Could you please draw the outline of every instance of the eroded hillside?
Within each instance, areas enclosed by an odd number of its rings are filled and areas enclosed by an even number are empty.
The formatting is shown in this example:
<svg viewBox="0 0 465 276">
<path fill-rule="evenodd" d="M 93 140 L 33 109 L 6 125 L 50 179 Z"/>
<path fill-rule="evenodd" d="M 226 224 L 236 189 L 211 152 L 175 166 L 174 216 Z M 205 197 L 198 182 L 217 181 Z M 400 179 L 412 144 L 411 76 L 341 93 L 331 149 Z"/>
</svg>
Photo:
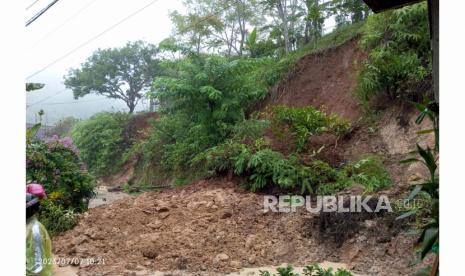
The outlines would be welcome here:
<svg viewBox="0 0 465 276">
<path fill-rule="evenodd" d="M 55 252 L 59 257 L 104 258 L 105 264 L 80 265 L 79 275 L 152 275 L 157 271 L 175 271 L 179 274 L 213 275 L 238 271 L 242 268 L 288 263 L 296 266 L 325 261 L 340 262 L 356 273 L 374 275 L 407 275 L 419 268 L 407 266 L 414 259 L 413 248 L 415 237 L 403 234 L 402 229 L 406 226 L 396 222 L 392 216 L 373 217 L 356 221 L 360 229 L 350 232 L 341 244 L 320 233 L 318 216 L 302 211 L 294 213 L 281 213 L 263 212 L 263 196 L 243 190 L 240 186 L 244 179 L 237 177 L 206 179 L 186 186 L 148 193 L 92 209 L 83 214 L 77 227 L 53 239 Z M 359 159 L 368 154 L 380 154 L 384 156 L 383 162 L 394 181 L 390 187 L 377 193 L 400 198 L 408 191 L 410 179 L 424 173 L 417 165 L 403 166 L 398 163 L 420 141 L 416 133 L 421 127 L 414 123 L 416 114 L 412 109 L 392 100 L 379 98 L 374 104 L 377 116 L 365 113 L 354 94 L 359 66 L 366 56 L 358 47 L 358 39 L 353 39 L 338 47 L 328 49 L 307 55 L 301 58 L 285 80 L 271 90 L 268 97 L 260 104 L 258 110 L 266 111 L 269 106 L 284 105 L 295 107 L 313 106 L 339 115 L 353 123 L 350 132 L 342 138 L 325 135 L 311 138 L 310 146 L 323 149 L 317 155 L 323 160 L 335 165 Z M 279 141 L 268 132 L 273 147 L 285 153 L 290 141 Z M 344 194 L 359 194 L 364 191 L 355 186 L 340 192 Z M 424 142 L 431 143 L 433 139 L 427 138 Z"/>
</svg>

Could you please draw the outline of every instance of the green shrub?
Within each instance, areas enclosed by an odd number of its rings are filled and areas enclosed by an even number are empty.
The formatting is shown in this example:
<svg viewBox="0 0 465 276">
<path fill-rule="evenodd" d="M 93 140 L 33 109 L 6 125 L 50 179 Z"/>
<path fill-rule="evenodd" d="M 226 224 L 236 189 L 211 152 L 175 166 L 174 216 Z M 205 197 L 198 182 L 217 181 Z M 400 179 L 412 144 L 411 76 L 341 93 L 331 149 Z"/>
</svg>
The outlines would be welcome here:
<svg viewBox="0 0 465 276">
<path fill-rule="evenodd" d="M 266 119 L 260 119 L 250 118 L 252 119 L 245 120 L 234 125 L 232 133 L 233 139 L 239 141 L 254 141 L 262 137 L 266 128 L 270 125 L 270 121 Z"/>
<path fill-rule="evenodd" d="M 304 268 L 304 275 L 307 276 L 352 276 L 353 274 L 349 271 L 345 269 L 338 268 L 334 273 L 332 268 L 331 267 L 327 269 L 322 268 L 317 264 L 313 264 L 315 265 L 309 265 Z"/>
<path fill-rule="evenodd" d="M 314 107 L 310 106 L 299 108 L 294 108 L 283 106 L 275 106 L 272 111 L 272 119 L 279 128 L 280 123 L 287 125 L 295 138 L 297 143 L 297 151 L 302 151 L 304 148 L 307 141 L 310 136 L 330 132 L 340 136 L 346 134 L 350 129 L 350 123 L 334 114 L 328 116 L 325 112 L 316 110 Z"/>
<path fill-rule="evenodd" d="M 26 167 L 26 178 L 28 182 L 36 182 L 43 185 L 51 200 L 56 204 L 62 206 L 66 209 L 73 208 L 80 212 L 87 209 L 87 201 L 94 196 L 94 179 L 85 169 L 70 138 L 59 139 L 55 138 L 47 142 L 32 140 L 27 144 L 26 151 L 26 156 L 27 160 Z"/>
<path fill-rule="evenodd" d="M 55 203 L 49 200 L 42 200 L 41 205 L 39 219 L 41 222 L 47 229 L 50 234 L 53 235 L 66 231 L 73 228 L 77 223 L 77 217 L 72 208 L 66 209 L 62 206 Z"/>
<path fill-rule="evenodd" d="M 369 57 L 365 62 L 359 77 L 357 92 L 362 101 L 366 104 L 370 97 L 379 93 L 385 93 L 394 98 L 400 98 L 406 100 L 422 101 L 422 98 L 431 96 L 431 91 L 425 91 L 423 83 L 432 70 L 427 6 L 427 2 L 424 2 L 399 9 L 370 16 L 365 24 L 360 44 L 363 48 L 369 51 Z"/>
<path fill-rule="evenodd" d="M 103 112 L 95 115 L 88 119 L 77 123 L 72 129 L 72 136 L 74 141 L 80 152 L 81 159 L 87 164 L 90 171 L 97 176 L 106 176 L 117 171 L 120 167 L 123 154 L 130 146 L 124 138 L 124 130 L 131 116 L 130 114 L 116 112 L 118 113 Z"/>
<path fill-rule="evenodd" d="M 388 171 L 384 167 L 381 158 L 378 156 L 371 155 L 354 163 L 348 164 L 344 169 L 350 182 L 349 186 L 353 184 L 359 184 L 364 186 L 366 194 L 372 192 L 387 188 L 391 185 L 391 179 Z"/>
<path fill-rule="evenodd" d="M 327 269 L 321 268 L 317 263 L 312 265 L 307 265 L 303 270 L 305 276 L 352 276 L 353 274 L 349 271 L 345 269 L 338 268 L 335 272 L 331 267 Z M 277 274 L 273 274 L 273 276 L 299 276 L 299 274 L 294 272 L 294 268 L 288 265 L 287 267 L 279 267 L 275 270 L 277 270 Z M 260 276 L 271 276 L 272 274 L 268 271 L 260 271 Z"/>
<path fill-rule="evenodd" d="M 217 172 L 232 171 L 237 175 L 243 175 L 248 176 L 248 182 L 245 186 L 254 192 L 261 190 L 271 185 L 276 185 L 284 189 L 293 190 L 298 189 L 302 194 L 313 193 L 320 185 L 337 180 L 337 171 L 327 164 L 321 161 L 314 161 L 307 165 L 301 162 L 297 156 L 293 155 L 287 158 L 280 153 L 272 150 L 262 145 L 262 139 L 257 139 L 252 146 L 230 140 L 222 144 L 212 148 L 203 153 L 198 155 L 194 160 L 199 163 L 202 162 L 203 167 L 207 168 L 212 176 Z"/>
<path fill-rule="evenodd" d="M 156 79 L 154 83 L 157 92 L 154 96 L 160 103 L 161 118 L 154 124 L 153 131 L 144 146 L 142 154 L 142 162 L 147 168 L 151 164 L 157 164 L 162 174 L 167 177 L 184 179 L 206 172 L 201 168 L 197 167 L 193 160 L 197 155 L 214 146 L 220 144 L 236 132 L 247 131 L 236 124 L 244 121 L 246 117 L 246 111 L 255 101 L 264 97 L 266 93 L 266 85 L 257 81 L 255 77 L 263 61 L 248 58 L 233 60 L 213 55 L 192 55 L 180 60 L 167 62 L 163 64 L 168 75 Z"/>
</svg>

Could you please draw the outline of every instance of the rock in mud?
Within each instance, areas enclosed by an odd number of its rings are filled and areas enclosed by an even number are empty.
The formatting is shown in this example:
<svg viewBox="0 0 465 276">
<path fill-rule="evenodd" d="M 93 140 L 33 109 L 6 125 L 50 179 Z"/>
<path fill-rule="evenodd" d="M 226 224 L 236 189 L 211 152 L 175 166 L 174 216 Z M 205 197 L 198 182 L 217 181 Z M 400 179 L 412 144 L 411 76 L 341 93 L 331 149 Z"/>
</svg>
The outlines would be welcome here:
<svg viewBox="0 0 465 276">
<path fill-rule="evenodd" d="M 229 259 L 229 256 L 228 255 L 224 253 L 221 253 L 215 256 L 217 257 L 214 258 L 214 262 L 217 263 L 223 261 L 225 261 Z"/>
<path fill-rule="evenodd" d="M 255 235 L 249 235 L 246 237 L 245 244 L 245 248 L 248 249 L 252 249 L 253 245 L 254 247 L 255 239 Z"/>
<path fill-rule="evenodd" d="M 147 258 L 152 259 L 156 258 L 158 255 L 158 250 L 156 248 L 152 247 L 146 247 L 141 250 L 142 255 Z"/>
<path fill-rule="evenodd" d="M 223 210 L 220 215 L 220 218 L 223 219 L 230 218 L 232 216 L 232 212 L 229 210 Z"/>
<path fill-rule="evenodd" d="M 187 267 L 188 259 L 184 257 L 180 256 L 182 257 L 178 257 L 175 262 L 176 264 L 177 269 L 183 270 L 187 269 Z"/>
<path fill-rule="evenodd" d="M 161 213 L 163 212 L 167 212 L 169 211 L 169 207 L 167 205 L 163 204 L 164 205 L 161 205 L 157 207 L 156 206 L 156 211 Z"/>
<path fill-rule="evenodd" d="M 170 214 L 166 212 L 162 213 L 160 215 L 161 220 L 162 219 L 166 219 Z"/>
<path fill-rule="evenodd" d="M 255 255 L 251 255 L 250 257 L 249 255 L 248 262 L 251 264 L 255 264 L 256 260 L 256 256 Z"/>
<path fill-rule="evenodd" d="M 153 229 L 159 229 L 162 225 L 161 221 L 160 220 L 156 220 L 152 222 L 147 225 L 149 227 Z"/>
<path fill-rule="evenodd" d="M 242 267 L 242 263 L 239 261 L 231 261 L 230 264 L 231 267 L 236 268 L 240 268 Z"/>
</svg>

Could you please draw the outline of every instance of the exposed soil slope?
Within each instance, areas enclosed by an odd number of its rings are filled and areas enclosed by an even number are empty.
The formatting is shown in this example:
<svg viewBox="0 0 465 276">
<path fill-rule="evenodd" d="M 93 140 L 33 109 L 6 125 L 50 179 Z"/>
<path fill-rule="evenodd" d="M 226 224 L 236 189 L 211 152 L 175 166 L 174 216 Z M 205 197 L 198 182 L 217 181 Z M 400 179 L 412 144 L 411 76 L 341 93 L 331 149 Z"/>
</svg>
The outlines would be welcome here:
<svg viewBox="0 0 465 276">
<path fill-rule="evenodd" d="M 300 59 L 284 81 L 272 88 L 268 97 L 259 105 L 262 107 L 273 105 L 284 105 L 292 107 L 300 107 L 311 105 L 319 109 L 324 108 L 329 113 L 335 113 L 353 122 L 360 118 L 362 115 L 361 109 L 358 101 L 354 96 L 352 92 L 356 84 L 359 68 L 366 55 L 358 46 L 358 39 L 355 38 L 338 47 L 325 49 L 305 56 Z"/>
<path fill-rule="evenodd" d="M 356 272 L 372 275 L 407 275 L 418 269 L 407 265 L 414 259 L 413 244 L 415 237 L 405 235 L 395 231 L 382 219 L 364 220 L 362 229 L 339 247 L 330 240 L 321 240 L 315 228 L 311 228 L 317 220 L 308 213 L 263 213 L 263 196 L 240 190 L 239 184 L 223 179 L 215 179 L 192 184 L 186 187 L 147 193 L 93 209 L 83 215 L 78 226 L 74 229 L 54 238 L 55 253 L 60 257 L 105 258 L 105 265 L 94 264 L 80 267 L 80 275 L 153 275 L 154 271 L 181 271 L 179 275 L 190 273 L 213 275 L 219 273 L 238 271 L 242 268 L 275 265 L 290 263 L 295 266 L 324 261 L 343 262 Z M 355 128 L 348 136 L 338 141 L 333 137 L 319 137 L 310 144 L 316 147 L 324 143 L 325 149 L 320 155 L 333 164 L 358 159 L 369 153 L 381 154 L 386 158 L 385 163 L 393 179 L 393 186 L 383 193 L 399 196 L 407 192 L 409 179 L 424 172 L 416 165 L 402 167 L 397 163 L 420 141 L 414 133 L 421 128 L 414 123 L 416 112 L 391 100 L 380 101 L 380 114 L 375 124 L 358 120 L 365 115 L 353 93 L 357 76 L 357 70 L 365 55 L 357 46 L 357 40 L 353 39 L 341 46 L 305 56 L 298 63 L 287 79 L 273 89 L 258 109 L 263 110 L 272 105 L 281 104 L 298 107 L 313 105 L 318 108 L 324 106 L 327 112 L 333 112 L 351 121 Z M 290 146 L 288 140 L 273 145 L 284 151 Z M 423 142 L 432 143 L 430 137 Z"/>
</svg>

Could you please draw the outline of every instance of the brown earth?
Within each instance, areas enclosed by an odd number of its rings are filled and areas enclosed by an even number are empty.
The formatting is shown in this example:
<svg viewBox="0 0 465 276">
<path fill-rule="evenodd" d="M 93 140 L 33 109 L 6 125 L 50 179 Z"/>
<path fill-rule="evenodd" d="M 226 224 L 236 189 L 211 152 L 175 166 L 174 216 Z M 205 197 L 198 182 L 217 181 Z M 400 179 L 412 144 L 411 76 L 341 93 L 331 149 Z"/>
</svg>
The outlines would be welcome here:
<svg viewBox="0 0 465 276">
<path fill-rule="evenodd" d="M 380 275 L 406 275 L 416 268 L 407 268 L 408 263 L 414 259 L 411 249 L 414 238 L 402 235 L 388 236 L 379 242 L 379 229 L 384 222 L 380 220 L 368 221 L 366 228 L 341 247 L 336 246 L 331 240 L 321 240 L 306 223 L 311 218 L 311 214 L 300 210 L 295 213 L 276 213 L 263 211 L 263 197 L 240 189 L 236 183 L 221 179 L 198 182 L 186 187 L 171 189 L 160 192 L 145 193 L 136 198 L 128 198 L 108 205 L 95 208 L 82 216 L 78 226 L 60 236 L 54 238 L 54 250 L 57 257 L 103 260 L 105 264 L 80 265 L 79 275 L 151 275 L 156 271 L 172 271 L 177 270 L 196 273 L 200 275 L 212 275 L 237 271 L 244 267 L 250 267 L 291 263 L 295 266 L 324 261 L 343 262 L 352 270 L 361 274 Z"/>
<path fill-rule="evenodd" d="M 192 184 L 186 187 L 147 193 L 95 208 L 82 216 L 77 227 L 54 239 L 54 251 L 59 257 L 97 258 L 104 259 L 106 264 L 82 265 L 79 270 L 80 275 L 154 275 L 155 271 L 178 271 L 178 275 L 193 273 L 197 275 L 212 275 L 238 271 L 245 267 L 269 266 L 290 263 L 295 266 L 324 261 L 343 262 L 356 273 L 374 275 L 407 275 L 417 270 L 418 266 L 408 267 L 409 262 L 414 259 L 413 248 L 415 237 L 403 234 L 386 218 L 369 219 L 362 222 L 362 228 L 339 247 L 331 239 L 323 240 L 314 226 L 317 219 L 304 211 L 293 213 L 263 213 L 263 199 L 261 195 L 243 191 L 233 177 L 232 183 L 229 179 L 213 179 Z M 390 99 L 379 98 L 376 104 L 377 116 L 371 117 L 364 113 L 353 93 L 356 83 L 357 71 L 366 54 L 357 47 L 357 38 L 340 46 L 305 56 L 298 63 L 287 79 L 272 89 L 269 96 L 257 109 L 264 111 L 268 106 L 280 104 L 298 107 L 310 105 L 335 113 L 349 120 L 354 128 L 347 136 L 338 139 L 330 135 L 310 138 L 309 149 L 317 149 L 324 145 L 318 157 L 334 165 L 346 162 L 359 160 L 368 154 L 381 154 L 393 180 L 392 188 L 381 192 L 400 199 L 408 192 L 410 179 L 424 175 L 424 170 L 416 164 L 400 166 L 398 162 L 407 156 L 417 142 L 432 144 L 432 138 L 427 136 L 420 139 L 415 133 L 428 125 L 418 126 L 414 123 L 417 113 L 411 108 Z M 286 154 L 292 144 L 287 138 L 281 141 L 269 135 L 274 147 Z M 129 174 L 125 171 L 112 180 L 116 181 Z"/>
<path fill-rule="evenodd" d="M 367 55 L 358 47 L 358 39 L 355 38 L 338 47 L 325 49 L 302 57 L 288 75 L 287 78 L 271 89 L 268 96 L 258 107 L 261 110 L 273 105 L 284 105 L 292 107 L 302 107 L 311 105 L 321 110 L 322 109 L 329 113 L 334 113 L 353 122 L 357 121 L 362 115 L 361 108 L 359 102 L 352 93 L 356 85 L 359 67 Z"/>
</svg>

